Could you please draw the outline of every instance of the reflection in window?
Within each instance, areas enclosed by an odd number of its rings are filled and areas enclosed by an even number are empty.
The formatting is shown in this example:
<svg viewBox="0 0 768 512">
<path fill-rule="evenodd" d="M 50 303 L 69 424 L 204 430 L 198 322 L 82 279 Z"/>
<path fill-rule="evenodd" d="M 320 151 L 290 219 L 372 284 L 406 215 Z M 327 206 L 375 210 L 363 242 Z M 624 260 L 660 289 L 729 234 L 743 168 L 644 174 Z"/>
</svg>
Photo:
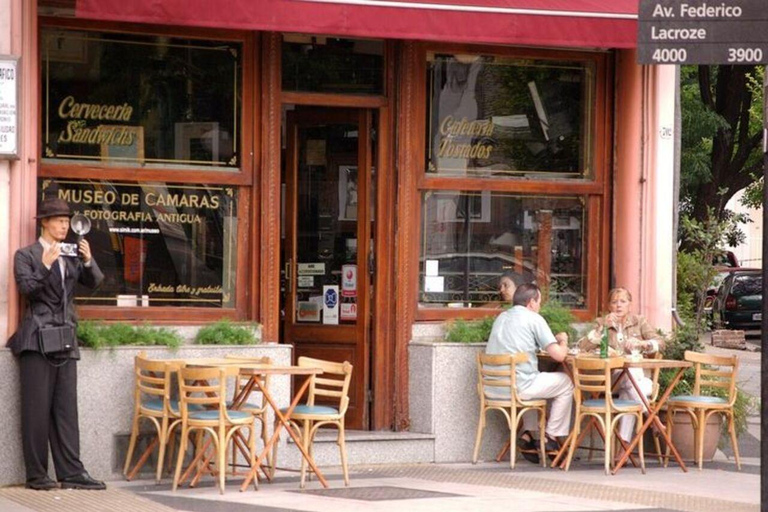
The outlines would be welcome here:
<svg viewBox="0 0 768 512">
<path fill-rule="evenodd" d="M 91 180 L 63 180 L 41 179 L 39 193 L 40 198 L 57 196 L 67 201 L 72 211 L 82 213 L 92 221 L 92 229 L 85 237 L 89 242 L 95 259 L 105 275 L 105 280 L 97 290 L 77 286 L 76 303 L 83 305 L 134 306 L 169 306 L 233 308 L 235 304 L 235 282 L 237 250 L 237 189 L 225 187 L 187 184 L 181 185 L 154 182 L 126 183 Z"/>
<path fill-rule="evenodd" d="M 240 122 L 241 44 L 234 42 L 206 41 L 157 36 L 92 32 L 57 29 L 43 29 L 41 41 L 41 54 L 43 79 L 42 96 L 43 156 L 48 159 L 75 160 L 122 166 L 174 166 L 216 168 L 236 168 L 240 165 L 238 140 Z"/>
<path fill-rule="evenodd" d="M 286 91 L 295 91 L 358 94 L 383 94 L 384 43 L 380 40 L 354 39 L 296 34 L 285 34 L 283 38 L 282 53 L 282 88 Z"/>
<path fill-rule="evenodd" d="M 731 293 L 737 296 L 759 295 L 762 294 L 762 276 L 757 274 L 753 275 L 747 275 L 737 276 L 734 282 L 733 288 Z"/>
<path fill-rule="evenodd" d="M 547 290 L 550 297 L 573 309 L 584 308 L 586 297 L 586 208 L 582 197 L 526 196 L 490 192 L 431 191 L 424 194 L 419 300 L 422 306 L 475 307 L 500 305 L 498 286 L 500 275 L 506 271 L 516 272 L 524 283 L 534 281 Z"/>
<path fill-rule="evenodd" d="M 590 129 L 594 90 L 594 67 L 589 63 L 517 59 L 476 55 L 430 54 L 427 68 L 428 98 L 427 141 L 427 171 L 443 175 L 502 176 L 527 176 L 575 178 L 590 177 Z"/>
</svg>

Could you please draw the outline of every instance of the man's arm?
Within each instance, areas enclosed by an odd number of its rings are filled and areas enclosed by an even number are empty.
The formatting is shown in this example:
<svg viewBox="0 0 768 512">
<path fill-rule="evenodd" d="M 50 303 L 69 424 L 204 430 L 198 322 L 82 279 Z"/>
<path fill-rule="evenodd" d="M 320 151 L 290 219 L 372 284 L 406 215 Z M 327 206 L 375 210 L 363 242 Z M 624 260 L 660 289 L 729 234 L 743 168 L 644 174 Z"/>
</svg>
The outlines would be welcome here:
<svg viewBox="0 0 768 512">
<path fill-rule="evenodd" d="M 558 362 L 562 362 L 568 354 L 568 350 L 567 339 L 561 339 L 559 342 L 551 343 L 546 347 L 546 351 L 552 359 Z"/>
<path fill-rule="evenodd" d="M 40 264 L 36 269 L 33 263 L 33 257 L 30 253 L 23 251 L 16 251 L 14 258 L 14 274 L 20 293 L 28 298 L 35 298 L 45 287 L 51 272 L 50 268 Z"/>
<path fill-rule="evenodd" d="M 92 256 L 89 243 L 84 239 L 79 242 L 79 250 L 83 263 L 78 281 L 85 286 L 94 289 L 100 285 L 104 278 L 104 276 Z"/>
<path fill-rule="evenodd" d="M 534 331 L 539 347 L 543 347 L 553 360 L 560 362 L 564 360 L 568 353 L 567 336 L 565 333 L 560 333 L 556 336 L 554 335 L 543 317 L 539 316 L 534 322 Z"/>
</svg>

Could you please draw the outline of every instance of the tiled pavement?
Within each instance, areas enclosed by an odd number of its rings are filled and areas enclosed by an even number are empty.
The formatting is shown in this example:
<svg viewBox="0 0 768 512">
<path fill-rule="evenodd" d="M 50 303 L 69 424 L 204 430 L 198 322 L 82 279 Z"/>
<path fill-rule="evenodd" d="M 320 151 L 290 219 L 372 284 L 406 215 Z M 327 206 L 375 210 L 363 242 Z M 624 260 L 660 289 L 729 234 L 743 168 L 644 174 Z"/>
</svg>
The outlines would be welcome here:
<svg viewBox="0 0 768 512">
<path fill-rule="evenodd" d="M 330 489 L 324 490 L 315 480 L 309 483 L 305 492 L 298 489 L 298 477 L 291 473 L 283 473 L 273 484 L 262 483 L 258 491 L 239 492 L 237 479 L 229 481 L 225 495 L 220 495 L 212 480 L 203 481 L 196 489 L 183 488 L 174 493 L 167 483 L 156 486 L 151 481 L 111 482 L 107 492 L 68 491 L 35 492 L 16 487 L 0 489 L 0 509 L 4 512 L 113 512 L 117 511 L 158 512 L 280 512 L 299 511 L 336 512 L 392 512 L 465 511 L 506 512 L 510 510 L 535 512 L 619 510 L 632 511 L 679 510 L 696 512 L 719 511 L 737 512 L 759 510 L 759 472 L 758 459 L 747 457 L 744 471 L 736 472 L 733 462 L 723 458 L 707 465 L 701 473 L 695 469 L 685 473 L 671 466 L 665 469 L 649 461 L 647 475 L 629 467 L 614 476 L 606 477 L 599 462 L 575 462 L 570 472 L 539 468 L 521 461 L 516 470 L 510 471 L 506 463 L 391 466 L 358 467 L 353 469 L 350 488 L 345 488 L 337 469 L 328 471 Z"/>
</svg>

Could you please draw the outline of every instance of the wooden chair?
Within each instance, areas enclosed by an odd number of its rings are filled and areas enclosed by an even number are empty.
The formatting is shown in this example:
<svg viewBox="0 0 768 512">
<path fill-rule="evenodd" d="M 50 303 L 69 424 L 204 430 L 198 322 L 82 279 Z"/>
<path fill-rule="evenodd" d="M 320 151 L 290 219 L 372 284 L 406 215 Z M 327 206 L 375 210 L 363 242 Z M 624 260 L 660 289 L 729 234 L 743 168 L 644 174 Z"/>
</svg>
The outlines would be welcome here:
<svg viewBox="0 0 768 512">
<path fill-rule="evenodd" d="M 208 444 L 212 444 L 216 458 L 216 469 L 220 494 L 224 493 L 226 473 L 226 449 L 234 434 L 241 429 L 246 427 L 250 430 L 248 438 L 249 460 L 252 465 L 255 461 L 255 438 L 254 417 L 250 412 L 228 409 L 226 398 L 227 376 L 237 376 L 237 368 L 227 368 L 189 367 L 182 365 L 179 371 L 179 389 L 182 432 L 173 485 L 174 492 L 180 483 L 185 480 L 193 468 L 198 467 L 198 473 L 192 482 L 193 486 L 203 472 L 207 470 L 211 456 L 206 456 L 206 449 L 200 449 L 182 477 L 181 472 L 186 451 L 188 446 L 190 433 L 196 430 L 201 434 L 209 433 L 210 439 Z M 203 407 L 205 410 L 196 410 L 195 407 Z M 257 485 L 256 478 L 253 485 Z"/>
<path fill-rule="evenodd" d="M 345 439 L 345 426 L 344 421 L 349 402 L 348 393 L 353 367 L 349 362 L 338 363 L 305 357 L 299 357 L 297 364 L 301 367 L 318 368 L 322 369 L 323 373 L 319 375 L 311 375 L 309 385 L 307 403 L 298 405 L 291 415 L 290 419 L 302 441 L 307 452 L 312 456 L 312 444 L 318 429 L 323 426 L 332 425 L 338 429 L 337 443 L 340 451 L 340 456 L 345 486 L 349 486 L 349 480 Z M 301 488 L 305 487 L 307 463 L 302 456 L 301 465 Z M 326 397 L 334 402 L 333 406 L 329 405 L 315 405 L 317 397 Z M 273 463 L 277 465 L 277 451 L 278 443 L 275 443 L 272 458 Z"/>
<path fill-rule="evenodd" d="M 684 356 L 685 360 L 694 363 L 695 374 L 694 387 L 691 395 L 679 395 L 670 397 L 667 403 L 667 426 L 671 436 L 674 416 L 678 411 L 683 411 L 691 416 L 695 434 L 694 439 L 695 452 L 699 470 L 703 468 L 704 435 L 708 418 L 714 414 L 721 414 L 726 418 L 738 471 L 741 470 L 740 460 L 735 428 L 733 407 L 737 396 L 736 379 L 738 368 L 738 358 L 734 356 L 721 356 L 705 354 L 691 351 L 686 351 Z M 712 391 L 725 390 L 725 396 L 718 396 Z M 706 388 L 709 394 L 704 393 Z"/>
<path fill-rule="evenodd" d="M 546 467 L 545 433 L 545 419 L 547 403 L 545 399 L 529 400 L 522 400 L 518 397 L 516 387 L 516 365 L 527 361 L 529 357 L 525 353 L 494 355 L 478 353 L 477 358 L 478 382 L 478 392 L 480 399 L 480 412 L 472 463 L 477 462 L 483 434 L 486 426 L 486 416 L 488 412 L 495 410 L 503 414 L 508 424 L 510 437 L 510 468 L 514 469 L 517 456 L 517 433 L 523 414 L 530 410 L 534 410 L 538 413 L 540 438 L 540 459 L 543 467 Z"/>
<path fill-rule="evenodd" d="M 623 367 L 625 358 L 617 357 L 604 359 L 593 357 L 577 357 L 573 359 L 575 394 L 575 416 L 573 437 L 566 461 L 565 470 L 569 469 L 575 450 L 582 436 L 580 436 L 581 422 L 586 417 L 592 417 L 596 419 L 605 434 L 605 473 L 609 474 L 613 459 L 612 440 L 618 421 L 623 415 L 632 414 L 637 416 L 636 425 L 636 431 L 640 431 L 642 424 L 643 404 L 638 401 L 613 399 L 612 394 L 612 384 L 611 379 L 612 371 Z M 638 447 L 642 471 L 645 473 L 645 465 L 642 442 Z M 596 393 L 600 394 L 605 398 L 591 398 Z"/>
<path fill-rule="evenodd" d="M 145 352 L 140 352 L 135 358 L 134 373 L 135 379 L 134 402 L 134 412 L 130 439 L 123 472 L 127 480 L 132 480 L 141 468 L 145 464 L 155 445 L 159 445 L 156 472 L 156 481 L 160 483 L 166 451 L 173 430 L 181 421 L 178 401 L 171 399 L 171 377 L 178 370 L 178 365 L 174 362 L 147 359 Z M 138 436 L 141 420 L 147 420 L 155 427 L 156 437 L 145 450 L 131 470 L 131 464 Z"/>
<path fill-rule="evenodd" d="M 261 399 L 259 403 L 248 402 L 238 409 L 249 412 L 261 423 L 261 438 L 264 446 L 268 443 L 267 420 L 269 405 L 262 394 Z M 245 357 L 237 355 L 228 354 L 224 358 L 259 365 L 272 365 L 272 360 L 269 356 L 259 357 Z M 235 385 L 233 397 L 236 397 L 249 382 L 253 376 L 252 372 L 240 371 L 235 381 Z M 268 389 L 270 382 L 270 375 L 257 375 L 257 378 L 261 379 L 261 385 Z M 233 464 L 236 460 L 236 451 L 239 446 L 233 443 L 232 450 Z M 267 462 L 263 465 L 271 468 L 271 453 L 267 453 Z M 233 474 L 236 474 L 236 470 L 233 470 Z M 243 451 L 241 445 L 239 450 Z"/>
</svg>

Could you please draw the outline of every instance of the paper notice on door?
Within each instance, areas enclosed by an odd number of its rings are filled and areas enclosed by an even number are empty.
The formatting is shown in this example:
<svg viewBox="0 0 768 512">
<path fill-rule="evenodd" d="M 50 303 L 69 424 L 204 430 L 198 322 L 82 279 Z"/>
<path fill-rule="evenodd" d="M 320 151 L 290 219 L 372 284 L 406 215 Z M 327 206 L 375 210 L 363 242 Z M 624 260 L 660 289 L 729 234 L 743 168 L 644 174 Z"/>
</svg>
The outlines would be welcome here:
<svg viewBox="0 0 768 512">
<path fill-rule="evenodd" d="M 326 141 L 323 139 L 311 139 L 306 141 L 306 165 L 312 166 L 325 165 L 326 161 Z"/>
<path fill-rule="evenodd" d="M 425 265 L 425 276 L 437 276 L 439 272 L 439 264 L 438 260 L 426 260 Z"/>
<path fill-rule="evenodd" d="M 340 306 L 340 320 L 355 320 L 357 317 L 357 304 L 353 303 L 342 303 Z"/>
<path fill-rule="evenodd" d="M 427 292 L 441 293 L 444 292 L 444 276 L 425 276 L 424 287 L 424 291 Z"/>
<path fill-rule="evenodd" d="M 342 266 L 342 280 L 341 293 L 343 297 L 357 297 L 357 265 L 353 264 L 346 264 Z"/>
<path fill-rule="evenodd" d="M 296 320 L 299 322 L 320 322 L 320 313 L 321 309 L 318 303 L 310 301 L 301 301 L 297 303 L 297 315 Z"/>
<path fill-rule="evenodd" d="M 319 262 L 317 263 L 298 263 L 297 270 L 298 275 L 325 275 L 325 263 Z"/>
<path fill-rule="evenodd" d="M 300 288 L 312 288 L 314 285 L 314 276 L 310 275 L 306 276 L 301 274 L 297 279 L 297 286 Z"/>
<path fill-rule="evenodd" d="M 339 324 L 339 287 L 335 285 L 331 286 L 323 286 L 323 324 Z"/>
</svg>

